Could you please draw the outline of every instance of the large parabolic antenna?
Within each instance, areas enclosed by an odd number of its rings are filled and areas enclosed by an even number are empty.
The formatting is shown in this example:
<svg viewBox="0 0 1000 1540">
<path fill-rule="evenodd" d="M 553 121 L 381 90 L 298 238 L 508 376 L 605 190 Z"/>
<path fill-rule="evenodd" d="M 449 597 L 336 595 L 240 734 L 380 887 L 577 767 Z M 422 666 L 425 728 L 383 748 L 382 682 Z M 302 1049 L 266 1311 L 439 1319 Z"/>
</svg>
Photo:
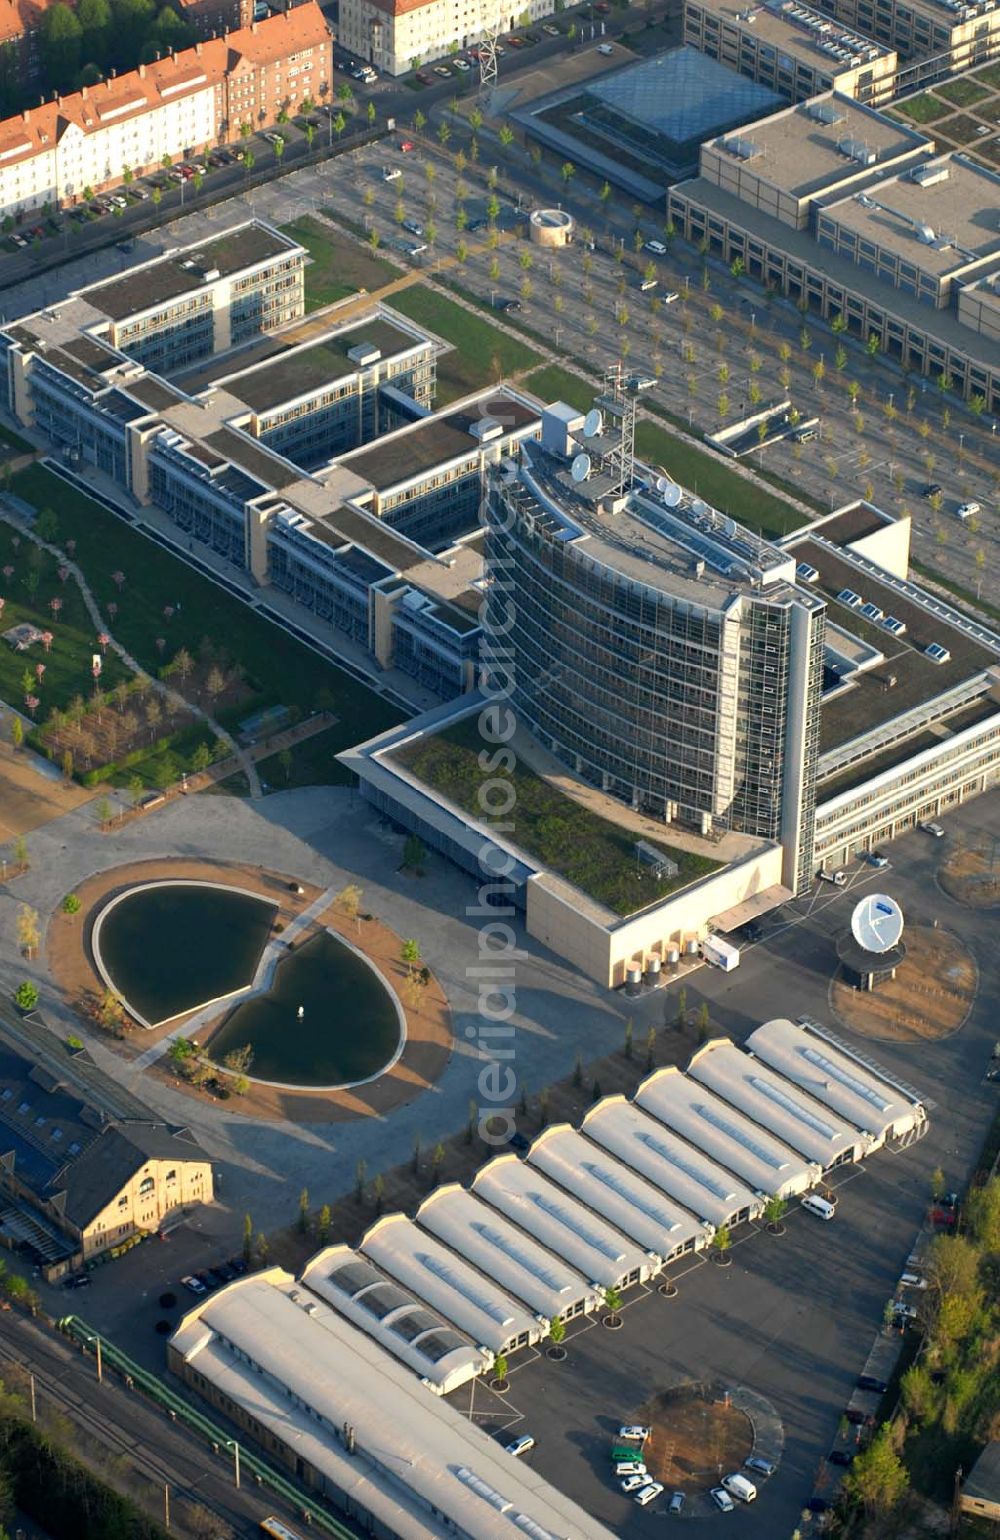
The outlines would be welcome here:
<svg viewBox="0 0 1000 1540">
<path fill-rule="evenodd" d="M 854 938 L 860 947 L 872 953 L 883 953 L 892 949 L 899 943 L 903 931 L 904 923 L 902 912 L 897 902 L 889 896 L 877 893 L 868 895 L 857 904 L 852 914 L 851 927 Z"/>
</svg>

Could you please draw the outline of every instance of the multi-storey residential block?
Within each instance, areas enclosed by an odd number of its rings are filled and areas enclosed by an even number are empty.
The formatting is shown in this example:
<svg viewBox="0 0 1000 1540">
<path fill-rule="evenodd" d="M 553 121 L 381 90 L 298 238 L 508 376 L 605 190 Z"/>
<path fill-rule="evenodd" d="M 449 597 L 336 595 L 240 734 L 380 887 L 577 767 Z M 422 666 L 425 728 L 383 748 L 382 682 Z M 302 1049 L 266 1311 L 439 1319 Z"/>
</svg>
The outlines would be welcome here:
<svg viewBox="0 0 1000 1540">
<path fill-rule="evenodd" d="M 173 0 L 174 7 L 181 18 L 202 38 L 208 38 L 249 27 L 253 23 L 255 7 L 254 0 Z"/>
<path fill-rule="evenodd" d="M 859 35 L 798 0 L 768 0 L 763 4 L 739 4 L 737 0 L 686 0 L 684 15 L 684 41 L 792 101 L 801 101 L 830 90 L 877 106 L 893 95 L 897 64 L 895 51 Z"/>
<path fill-rule="evenodd" d="M 320 101 L 330 93 L 332 81 L 332 37 L 315 0 L 300 7 L 106 81 L 52 101 L 0 122 L 0 214 L 5 215 L 81 199 L 87 189 L 97 190 L 120 182 L 126 170 L 134 173 L 160 166 L 165 156 L 187 156 L 238 136 L 243 122 L 257 128 L 274 122 L 282 110 L 296 110 L 304 100 Z"/>
<path fill-rule="evenodd" d="M 551 15 L 556 8 L 555 0 L 528 0 L 527 5 L 510 6 L 508 10 L 487 4 L 485 0 L 341 0 L 338 37 L 343 46 L 390 75 L 398 76 L 414 68 L 417 64 L 475 44 L 499 21 L 501 32 Z"/>
<path fill-rule="evenodd" d="M 832 319 L 842 317 L 853 334 L 870 339 L 912 371 L 942 378 L 967 397 L 982 397 L 987 409 L 1000 412 L 1000 366 L 995 345 L 995 277 L 1000 271 L 1000 177 L 958 154 L 934 158 L 931 140 L 848 98 L 828 94 L 754 124 L 740 135 L 718 138 L 702 146 L 699 177 L 670 189 L 669 215 L 688 240 L 703 241 L 728 262 L 740 259 L 748 274 Z"/>
</svg>

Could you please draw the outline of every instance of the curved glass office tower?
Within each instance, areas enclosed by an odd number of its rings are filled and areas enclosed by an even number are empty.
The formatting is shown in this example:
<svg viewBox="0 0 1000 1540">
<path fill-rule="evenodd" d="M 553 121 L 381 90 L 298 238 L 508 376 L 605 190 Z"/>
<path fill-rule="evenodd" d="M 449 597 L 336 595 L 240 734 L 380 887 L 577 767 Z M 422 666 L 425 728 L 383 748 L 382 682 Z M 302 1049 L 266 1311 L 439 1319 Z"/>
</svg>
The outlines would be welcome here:
<svg viewBox="0 0 1000 1540">
<path fill-rule="evenodd" d="M 784 881 L 795 890 L 811 879 L 814 787 L 818 748 L 825 605 L 795 583 L 795 561 L 665 480 L 620 493 L 617 474 L 603 474 L 599 456 L 592 456 L 585 479 L 575 479 L 571 467 L 582 442 L 564 407 L 544 413 L 542 444 L 524 443 L 519 464 L 495 473 L 486 502 L 486 663 L 498 680 L 506 675 L 519 721 L 578 776 L 648 815 L 705 833 L 727 828 L 783 842 L 786 853 Z"/>
</svg>

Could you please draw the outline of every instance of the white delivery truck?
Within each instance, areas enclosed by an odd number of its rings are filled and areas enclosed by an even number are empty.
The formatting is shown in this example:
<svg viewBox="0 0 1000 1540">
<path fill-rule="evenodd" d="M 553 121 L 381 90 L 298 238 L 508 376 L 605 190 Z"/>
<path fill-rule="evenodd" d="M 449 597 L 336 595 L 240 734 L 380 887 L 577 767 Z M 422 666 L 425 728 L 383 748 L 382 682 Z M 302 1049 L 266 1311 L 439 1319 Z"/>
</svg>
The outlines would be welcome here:
<svg viewBox="0 0 1000 1540">
<path fill-rule="evenodd" d="M 701 953 L 705 961 L 728 972 L 738 967 L 740 960 L 740 952 L 738 948 L 717 935 L 710 935 L 701 941 Z"/>
</svg>

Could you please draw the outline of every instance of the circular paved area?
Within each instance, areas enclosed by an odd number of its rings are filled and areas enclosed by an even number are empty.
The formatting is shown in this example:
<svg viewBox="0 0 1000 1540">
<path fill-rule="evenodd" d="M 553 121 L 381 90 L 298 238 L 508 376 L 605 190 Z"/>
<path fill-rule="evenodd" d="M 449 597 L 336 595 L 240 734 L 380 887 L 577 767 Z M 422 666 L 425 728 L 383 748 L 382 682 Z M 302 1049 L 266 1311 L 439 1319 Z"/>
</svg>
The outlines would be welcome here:
<svg viewBox="0 0 1000 1540">
<path fill-rule="evenodd" d="M 834 979 L 830 992 L 831 1006 L 844 1025 L 863 1036 L 882 1041 L 926 1042 L 950 1036 L 966 1022 L 978 989 L 978 970 L 973 956 L 952 932 L 929 926 L 909 926 L 905 934 L 907 954 L 894 979 L 879 984 L 870 992 L 856 990 L 839 978 Z"/>
</svg>

